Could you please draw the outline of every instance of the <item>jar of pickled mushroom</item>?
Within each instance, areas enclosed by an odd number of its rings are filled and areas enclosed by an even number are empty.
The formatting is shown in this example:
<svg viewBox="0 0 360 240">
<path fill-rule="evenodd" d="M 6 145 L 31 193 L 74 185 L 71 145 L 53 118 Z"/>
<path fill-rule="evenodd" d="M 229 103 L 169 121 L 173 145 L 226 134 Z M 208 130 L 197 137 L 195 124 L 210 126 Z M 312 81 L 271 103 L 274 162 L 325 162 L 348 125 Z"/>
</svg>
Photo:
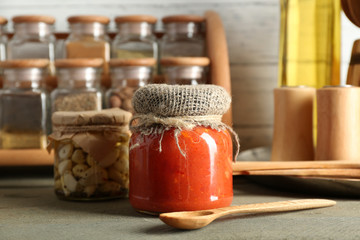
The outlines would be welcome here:
<svg viewBox="0 0 360 240">
<path fill-rule="evenodd" d="M 54 147 L 55 154 L 54 167 L 55 193 L 60 199 L 71 200 L 102 200 L 116 198 L 127 197 L 128 192 L 129 178 L 128 146 L 130 135 L 128 124 L 131 117 L 131 113 L 120 109 L 106 109 L 108 110 L 96 111 L 70 112 L 57 112 L 52 115 L 53 132 L 49 137 L 50 142 L 48 150 Z"/>
<path fill-rule="evenodd" d="M 154 58 L 141 58 L 137 59 L 110 59 L 111 78 L 112 86 L 105 94 L 106 100 L 106 107 L 109 108 L 119 107 L 120 108 L 133 113 L 132 101 L 132 97 L 135 91 L 140 87 L 144 86 L 149 83 L 152 75 L 153 69 L 155 67 L 156 61 Z"/>
<path fill-rule="evenodd" d="M 135 113 L 131 123 L 132 136 L 130 142 L 130 187 L 129 198 L 131 204 L 137 211 L 154 214 L 166 212 L 210 209 L 229 206 L 233 199 L 232 176 L 232 156 L 233 152 L 231 136 L 227 130 L 234 131 L 221 122 L 221 118 L 230 106 L 231 98 L 223 88 L 213 85 L 200 85 L 196 86 L 182 85 L 150 84 L 136 91 L 133 100 Z"/>
<path fill-rule="evenodd" d="M 48 70 L 49 60 L 45 59 L 20 59 L 18 60 L 9 60 L 0 62 L 0 68 L 4 69 L 4 84 L 3 88 L 0 92 L 0 140 L 2 149 L 44 149 L 46 146 L 46 137 L 49 132 L 50 126 L 50 122 L 48 110 L 49 106 L 49 101 L 48 94 L 44 87 L 44 83 Z"/>
<path fill-rule="evenodd" d="M 165 81 L 165 83 L 169 84 L 190 85 L 194 85 L 203 84 L 207 82 L 207 76 L 206 71 L 208 66 L 210 62 L 209 58 L 205 57 L 170 57 L 166 58 L 162 58 L 160 62 Z"/>
</svg>

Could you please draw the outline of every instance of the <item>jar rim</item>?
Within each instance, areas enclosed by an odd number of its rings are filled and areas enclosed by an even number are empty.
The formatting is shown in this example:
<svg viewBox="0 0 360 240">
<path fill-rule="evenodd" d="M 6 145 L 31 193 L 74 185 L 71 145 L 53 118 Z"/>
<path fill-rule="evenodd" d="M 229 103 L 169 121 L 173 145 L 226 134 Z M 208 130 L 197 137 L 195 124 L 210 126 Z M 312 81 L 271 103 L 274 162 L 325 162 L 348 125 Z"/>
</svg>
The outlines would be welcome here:
<svg viewBox="0 0 360 240">
<path fill-rule="evenodd" d="M 146 22 L 151 24 L 155 24 L 157 22 L 157 18 L 153 16 L 149 15 L 128 15 L 126 16 L 119 16 L 115 17 L 115 22 L 118 23 L 136 22 Z"/>
<path fill-rule="evenodd" d="M 47 59 L 15 59 L 17 60 L 12 60 L 0 61 L 0 68 L 6 68 L 4 69 L 11 68 L 44 68 L 48 67 L 49 63 L 49 60 Z"/>
<path fill-rule="evenodd" d="M 104 65 L 104 60 L 100 58 L 75 58 L 71 59 L 61 59 L 55 60 L 55 67 L 60 68 L 69 68 L 88 67 L 102 67 L 103 63 Z"/>
<path fill-rule="evenodd" d="M 12 18 L 12 20 L 15 24 L 17 23 L 34 22 L 43 22 L 47 24 L 54 24 L 55 22 L 55 18 L 51 16 L 41 15 L 20 15 Z"/>
<path fill-rule="evenodd" d="M 162 58 L 160 61 L 161 65 L 166 66 L 208 66 L 210 63 L 210 59 L 206 57 L 168 57 L 166 58 Z"/>
<path fill-rule="evenodd" d="M 8 23 L 8 20 L 5 18 L 0 16 L 0 25 L 4 25 Z"/>
<path fill-rule="evenodd" d="M 111 59 L 109 62 L 110 67 L 131 66 L 154 66 L 156 63 L 156 59 L 154 58 L 135 58 L 133 59 Z"/>
<path fill-rule="evenodd" d="M 74 23 L 92 23 L 97 22 L 103 24 L 109 24 L 110 20 L 109 18 L 105 16 L 95 15 L 78 15 L 74 16 L 68 17 L 67 21 L 71 24 Z"/>
<path fill-rule="evenodd" d="M 178 22 L 182 22 L 186 23 L 189 22 L 200 23 L 205 21 L 205 17 L 196 15 L 173 15 L 169 16 L 166 16 L 162 18 L 162 22 L 166 24 L 169 23 Z"/>
<path fill-rule="evenodd" d="M 117 125 L 121 124 L 124 125 L 128 124 L 132 116 L 130 112 L 117 108 L 111 108 L 113 109 L 108 109 L 97 111 L 80 111 L 76 112 L 66 111 L 59 111 L 55 112 L 52 116 L 52 121 L 53 125 L 60 126 L 73 126 L 96 125 Z"/>
</svg>

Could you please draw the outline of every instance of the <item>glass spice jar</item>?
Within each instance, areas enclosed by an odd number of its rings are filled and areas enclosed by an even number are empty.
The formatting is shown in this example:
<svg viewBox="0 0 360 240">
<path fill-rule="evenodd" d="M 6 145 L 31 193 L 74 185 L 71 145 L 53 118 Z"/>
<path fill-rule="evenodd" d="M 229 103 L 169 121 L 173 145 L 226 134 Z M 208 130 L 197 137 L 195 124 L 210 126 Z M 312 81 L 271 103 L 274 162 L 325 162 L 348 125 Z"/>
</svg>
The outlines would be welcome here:
<svg viewBox="0 0 360 240">
<path fill-rule="evenodd" d="M 7 22 L 8 22 L 6 18 L 0 17 L 0 61 L 2 61 L 6 60 L 6 48 L 8 39 L 6 33 L 6 26 Z"/>
<path fill-rule="evenodd" d="M 100 88 L 100 81 L 103 62 L 103 59 L 97 58 L 93 59 L 60 59 L 55 61 L 55 65 L 57 69 L 58 87 L 51 93 L 52 107 L 52 112 L 61 111 L 80 111 L 101 110 L 102 106 L 102 94 Z"/>
<path fill-rule="evenodd" d="M 229 206 L 233 199 L 232 178 L 232 155 L 233 151 L 231 137 L 227 130 L 232 130 L 221 122 L 221 118 L 230 106 L 231 98 L 223 88 L 213 85 L 203 85 L 193 86 L 183 85 L 149 84 L 135 92 L 133 100 L 135 112 L 130 128 L 132 132 L 129 155 L 130 165 L 130 182 L 129 197 L 131 205 L 138 211 L 154 214 L 165 212 L 199 210 L 210 209 Z"/>
<path fill-rule="evenodd" d="M 14 59 L 37 59 L 35 58 L 49 59 L 50 61 L 49 68 L 51 76 L 55 74 L 55 70 L 53 64 L 55 57 L 55 45 L 56 39 L 53 33 L 54 29 L 55 18 L 50 16 L 34 15 L 23 15 L 11 18 L 14 24 L 14 33 L 13 37 L 9 40 L 7 48 L 7 57 L 9 60 Z"/>
<path fill-rule="evenodd" d="M 110 58 L 110 39 L 107 34 L 107 30 L 110 19 L 104 16 L 93 16 L 83 15 L 79 16 L 74 16 L 67 18 L 70 25 L 70 33 L 68 37 L 65 42 L 65 58 L 102 58 L 104 62 L 103 69 L 102 81 L 101 82 L 104 87 L 109 87 L 110 85 L 108 62 Z"/>
<path fill-rule="evenodd" d="M 4 149 L 42 149 L 46 147 L 46 136 L 49 131 L 50 124 L 49 123 L 48 111 L 49 104 L 47 92 L 43 88 L 45 78 L 47 73 L 49 62 L 47 59 L 29 59 L 25 60 L 11 60 L 0 62 L 0 67 L 4 69 L 4 86 L 0 93 L 0 135 L 1 147 Z"/>
<path fill-rule="evenodd" d="M 112 43 L 112 58 L 130 59 L 137 58 L 153 58 L 157 59 L 158 55 L 158 45 L 156 37 L 153 32 L 154 32 L 154 26 L 157 20 L 155 17 L 146 15 L 132 15 L 128 16 L 121 16 L 114 18 L 117 25 L 118 32 L 114 39 Z"/>
<path fill-rule="evenodd" d="M 157 61 L 153 58 L 140 58 L 138 59 L 111 59 L 110 62 L 111 75 L 112 87 L 105 93 L 106 99 L 106 107 L 109 108 L 114 108 L 112 107 L 120 108 L 133 113 L 133 108 L 131 103 L 134 92 L 139 88 L 144 86 L 149 83 L 152 75 L 152 71 Z"/>
<path fill-rule="evenodd" d="M 0 61 L 2 61 L 6 60 L 6 48 L 8 39 L 6 33 L 6 26 L 7 22 L 8 22 L 6 18 L 0 17 Z M 3 84 L 3 71 L 4 70 L 0 69 L 0 88 L 2 88 Z"/>
<path fill-rule="evenodd" d="M 203 84 L 207 82 L 205 71 L 210 62 L 209 58 L 205 57 L 171 57 L 167 58 L 161 58 L 161 66 L 163 71 L 165 82 L 168 84 L 191 85 Z"/>
<path fill-rule="evenodd" d="M 108 109 L 100 111 L 68 112 L 57 112 L 52 115 L 53 132 L 49 137 L 49 152 L 53 147 L 55 152 L 54 167 L 55 193 L 58 198 L 68 200 L 102 200 L 116 198 L 127 197 L 128 193 L 129 177 L 128 146 L 130 135 L 128 124 L 132 114 L 120 109 Z"/>
<path fill-rule="evenodd" d="M 205 46 L 204 33 L 202 32 L 202 28 L 205 18 L 201 16 L 191 15 L 175 15 L 173 16 L 168 16 L 163 18 L 162 21 L 164 25 L 165 33 L 161 40 L 160 45 L 161 53 L 161 57 L 200 57 L 205 56 Z"/>
</svg>

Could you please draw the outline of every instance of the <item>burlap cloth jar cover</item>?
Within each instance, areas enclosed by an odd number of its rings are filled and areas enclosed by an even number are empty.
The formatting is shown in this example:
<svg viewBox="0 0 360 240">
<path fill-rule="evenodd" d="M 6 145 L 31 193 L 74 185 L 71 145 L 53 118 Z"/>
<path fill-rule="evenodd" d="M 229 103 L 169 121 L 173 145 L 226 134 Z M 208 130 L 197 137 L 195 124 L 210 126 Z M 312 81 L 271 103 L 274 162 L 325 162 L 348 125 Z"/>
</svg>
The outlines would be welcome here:
<svg viewBox="0 0 360 240">
<path fill-rule="evenodd" d="M 130 128 L 132 132 L 139 132 L 144 135 L 157 134 L 162 134 L 171 128 L 175 128 L 175 139 L 178 140 L 178 136 L 182 130 L 190 130 L 197 126 L 210 127 L 219 131 L 226 129 L 231 132 L 236 144 L 236 149 L 235 160 L 239 150 L 239 140 L 237 134 L 228 126 L 221 121 L 223 114 L 229 109 L 231 102 L 231 98 L 224 88 L 216 85 L 177 85 L 155 84 L 150 84 L 136 91 L 133 98 L 133 105 L 135 114 L 130 122 Z M 186 153 L 182 150 L 178 144 L 179 150 L 184 157 Z M 161 138 L 159 144 L 159 151 L 162 151 Z M 133 144 L 130 149 L 136 148 L 139 144 Z"/>
<path fill-rule="evenodd" d="M 55 170 L 65 161 L 59 158 L 61 147 L 64 143 L 69 142 L 74 145 L 73 149 L 81 149 L 85 154 L 85 156 L 90 156 L 95 161 L 97 173 L 106 171 L 105 176 L 94 184 L 105 184 L 111 181 L 120 183 L 123 187 L 128 184 L 126 179 L 121 180 L 120 177 L 125 178 L 125 176 L 119 176 L 125 173 L 128 180 L 128 164 L 124 170 L 116 171 L 112 171 L 120 168 L 116 166 L 117 162 L 122 161 L 120 156 L 124 154 L 128 155 L 128 141 L 130 136 L 129 123 L 132 115 L 131 113 L 117 108 L 98 111 L 68 112 L 55 112 L 52 117 L 53 129 L 53 133 L 48 137 L 49 141 L 48 150 L 55 149 Z M 90 185 L 85 181 L 88 181 L 87 176 L 76 176 L 74 170 L 74 166 L 79 165 L 79 162 L 74 162 L 73 157 L 69 157 L 68 161 L 73 160 L 72 164 L 73 170 L 69 169 L 69 174 L 72 174 L 76 179 L 76 190 L 73 192 L 78 192 L 79 187 L 83 181 L 85 186 Z M 88 159 L 83 164 L 88 165 L 89 169 L 95 165 L 89 164 Z M 113 150 L 117 151 L 116 158 Z"/>
</svg>

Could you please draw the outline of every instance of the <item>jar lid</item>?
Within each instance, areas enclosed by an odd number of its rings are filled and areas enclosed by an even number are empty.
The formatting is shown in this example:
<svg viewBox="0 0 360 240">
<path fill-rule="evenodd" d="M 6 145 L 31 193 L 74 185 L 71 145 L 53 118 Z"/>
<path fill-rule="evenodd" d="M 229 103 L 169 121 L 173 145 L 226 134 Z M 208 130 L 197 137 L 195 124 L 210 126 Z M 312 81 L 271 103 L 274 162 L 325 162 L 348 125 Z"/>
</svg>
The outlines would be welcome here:
<svg viewBox="0 0 360 240">
<path fill-rule="evenodd" d="M 109 18 L 105 16 L 93 15 L 76 15 L 78 16 L 74 16 L 68 17 L 67 21 L 70 23 L 92 23 L 97 22 L 103 24 L 109 24 L 110 20 Z"/>
<path fill-rule="evenodd" d="M 87 67 L 102 67 L 104 60 L 100 58 L 74 58 L 70 59 L 61 59 L 55 60 L 55 67 L 62 68 L 68 68 Z"/>
<path fill-rule="evenodd" d="M 48 67 L 49 63 L 49 60 L 47 59 L 18 59 L 16 60 L 12 60 L 0 61 L 0 68 L 44 68 Z"/>
<path fill-rule="evenodd" d="M 155 24 L 157 20 L 157 18 L 149 15 L 130 15 L 126 16 L 119 16 L 115 18 L 115 22 L 118 23 L 135 22 L 146 22 L 151 24 Z"/>
<path fill-rule="evenodd" d="M 208 66 L 210 62 L 209 58 L 205 57 L 169 57 L 167 58 L 162 58 L 161 61 L 161 65 L 166 66 Z"/>
<path fill-rule="evenodd" d="M 133 106 L 136 114 L 152 114 L 156 116 L 168 117 L 187 116 L 218 115 L 222 115 L 230 108 L 231 98 L 224 88 L 216 85 L 207 84 L 193 85 L 177 85 L 155 84 L 150 84 L 138 89 L 133 96 Z"/>
<path fill-rule="evenodd" d="M 191 22 L 200 23 L 205 21 L 205 18 L 203 16 L 193 15 L 174 15 L 170 16 L 164 16 L 166 17 L 162 18 L 162 22 L 166 24 L 166 23 L 181 22 Z"/>
<path fill-rule="evenodd" d="M 55 22 L 55 18 L 51 16 L 39 15 L 19 15 L 21 16 L 16 16 L 12 18 L 12 21 L 15 23 L 34 22 L 33 23 L 39 22 L 43 22 L 47 24 L 54 24 Z"/>
<path fill-rule="evenodd" d="M 154 66 L 156 63 L 156 59 L 154 58 L 139 58 L 135 59 L 112 59 L 109 61 L 109 65 L 112 67 L 123 66 Z"/>
<path fill-rule="evenodd" d="M 0 16 L 0 25 L 4 25 L 7 24 L 8 20 L 5 18 Z"/>
<path fill-rule="evenodd" d="M 111 108 L 113 109 L 108 109 L 97 111 L 76 111 L 78 112 L 70 111 L 61 111 L 55 112 L 52 116 L 52 122 L 54 126 L 73 126 L 96 125 L 127 125 L 132 117 L 131 113 L 121 109 L 117 108 Z"/>
</svg>

